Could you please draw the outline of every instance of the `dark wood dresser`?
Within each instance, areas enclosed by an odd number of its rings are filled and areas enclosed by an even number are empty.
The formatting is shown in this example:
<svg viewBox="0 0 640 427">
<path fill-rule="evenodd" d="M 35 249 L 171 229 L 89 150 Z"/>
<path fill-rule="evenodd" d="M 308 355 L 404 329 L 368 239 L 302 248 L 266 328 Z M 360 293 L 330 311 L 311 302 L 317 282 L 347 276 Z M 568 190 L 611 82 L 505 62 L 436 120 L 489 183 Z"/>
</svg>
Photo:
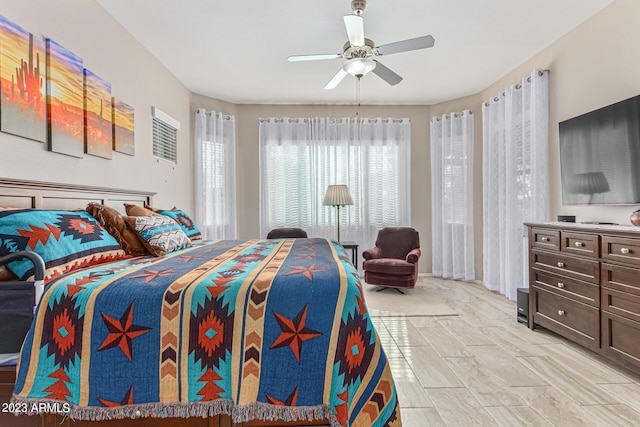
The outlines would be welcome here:
<svg viewBox="0 0 640 427">
<path fill-rule="evenodd" d="M 529 325 L 531 329 L 541 326 L 557 333 L 635 371 L 640 373 L 640 227 L 562 223 L 527 224 L 529 235 L 530 312 Z"/>
</svg>

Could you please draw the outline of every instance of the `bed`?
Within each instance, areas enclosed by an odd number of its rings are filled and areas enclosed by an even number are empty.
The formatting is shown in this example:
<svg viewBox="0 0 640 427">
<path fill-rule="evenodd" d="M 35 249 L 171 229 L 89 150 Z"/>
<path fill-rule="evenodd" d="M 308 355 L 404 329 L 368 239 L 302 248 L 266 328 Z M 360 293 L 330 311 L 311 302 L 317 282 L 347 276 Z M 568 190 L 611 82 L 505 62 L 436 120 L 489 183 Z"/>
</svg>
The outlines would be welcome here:
<svg viewBox="0 0 640 427">
<path fill-rule="evenodd" d="M 401 426 L 399 407 L 390 368 L 366 308 L 358 275 L 341 245 L 325 239 L 234 240 L 230 241 L 195 241 L 187 247 L 163 255 L 127 257 L 74 270 L 50 281 L 38 306 L 32 326 L 24 342 L 18 366 L 0 370 L 0 384 L 11 384 L 14 392 L 10 404 L 23 425 L 31 420 L 46 424 L 93 425 L 97 422 L 118 425 L 188 425 L 214 426 L 267 425 Z M 47 209 L 72 209 L 94 202 L 121 208 L 122 203 L 141 205 L 152 204 L 151 193 L 0 179 L 0 206 Z"/>
</svg>

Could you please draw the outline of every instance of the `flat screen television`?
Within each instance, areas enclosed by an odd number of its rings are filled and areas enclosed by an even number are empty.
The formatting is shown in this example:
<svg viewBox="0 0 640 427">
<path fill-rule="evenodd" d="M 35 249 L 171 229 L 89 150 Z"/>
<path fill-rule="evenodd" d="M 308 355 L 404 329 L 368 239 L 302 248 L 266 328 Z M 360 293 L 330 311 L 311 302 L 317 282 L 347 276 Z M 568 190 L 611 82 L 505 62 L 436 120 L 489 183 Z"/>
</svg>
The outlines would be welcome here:
<svg viewBox="0 0 640 427">
<path fill-rule="evenodd" d="M 563 205 L 602 204 L 633 204 L 640 203 L 640 95 L 639 95 L 559 123 L 559 140 L 562 190 Z"/>
</svg>

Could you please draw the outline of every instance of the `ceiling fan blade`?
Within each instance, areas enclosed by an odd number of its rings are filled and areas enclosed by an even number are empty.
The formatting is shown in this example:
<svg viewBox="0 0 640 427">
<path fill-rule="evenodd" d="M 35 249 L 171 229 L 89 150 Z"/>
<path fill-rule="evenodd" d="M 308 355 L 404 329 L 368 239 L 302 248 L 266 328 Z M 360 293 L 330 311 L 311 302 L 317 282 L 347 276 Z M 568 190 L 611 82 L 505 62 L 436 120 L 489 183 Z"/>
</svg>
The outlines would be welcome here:
<svg viewBox="0 0 640 427">
<path fill-rule="evenodd" d="M 334 59 L 338 59 L 342 57 L 342 54 L 313 54 L 309 55 L 292 55 L 287 58 L 289 62 L 308 61 L 319 60 Z"/>
<path fill-rule="evenodd" d="M 364 32 L 363 19 L 361 16 L 353 15 L 344 15 L 344 20 L 349 41 L 352 46 L 364 46 L 365 44 Z"/>
<path fill-rule="evenodd" d="M 384 80 L 391 85 L 395 85 L 401 82 L 403 78 L 379 62 L 374 60 L 376 63 L 376 67 L 371 71 L 375 74 Z"/>
<path fill-rule="evenodd" d="M 348 73 L 341 68 L 340 68 L 338 72 L 334 75 L 324 88 L 326 90 L 330 90 L 335 88 L 343 79 Z"/>
<path fill-rule="evenodd" d="M 377 49 L 380 55 L 386 55 L 420 49 L 433 47 L 435 43 L 435 39 L 430 35 L 420 37 L 397 42 L 391 43 L 377 47 Z"/>
</svg>

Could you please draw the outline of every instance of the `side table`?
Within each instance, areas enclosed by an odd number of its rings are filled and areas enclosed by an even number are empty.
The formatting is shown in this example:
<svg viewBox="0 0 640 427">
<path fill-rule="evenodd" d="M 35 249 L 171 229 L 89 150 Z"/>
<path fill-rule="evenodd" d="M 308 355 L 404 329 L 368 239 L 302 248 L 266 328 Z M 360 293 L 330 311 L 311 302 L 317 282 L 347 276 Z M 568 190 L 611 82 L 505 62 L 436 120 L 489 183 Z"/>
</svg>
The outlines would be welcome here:
<svg viewBox="0 0 640 427">
<path fill-rule="evenodd" d="M 358 243 L 352 241 L 349 241 L 345 242 L 337 242 L 346 249 L 351 249 L 352 253 L 352 263 L 357 269 L 358 267 L 358 247 L 359 247 Z"/>
</svg>

